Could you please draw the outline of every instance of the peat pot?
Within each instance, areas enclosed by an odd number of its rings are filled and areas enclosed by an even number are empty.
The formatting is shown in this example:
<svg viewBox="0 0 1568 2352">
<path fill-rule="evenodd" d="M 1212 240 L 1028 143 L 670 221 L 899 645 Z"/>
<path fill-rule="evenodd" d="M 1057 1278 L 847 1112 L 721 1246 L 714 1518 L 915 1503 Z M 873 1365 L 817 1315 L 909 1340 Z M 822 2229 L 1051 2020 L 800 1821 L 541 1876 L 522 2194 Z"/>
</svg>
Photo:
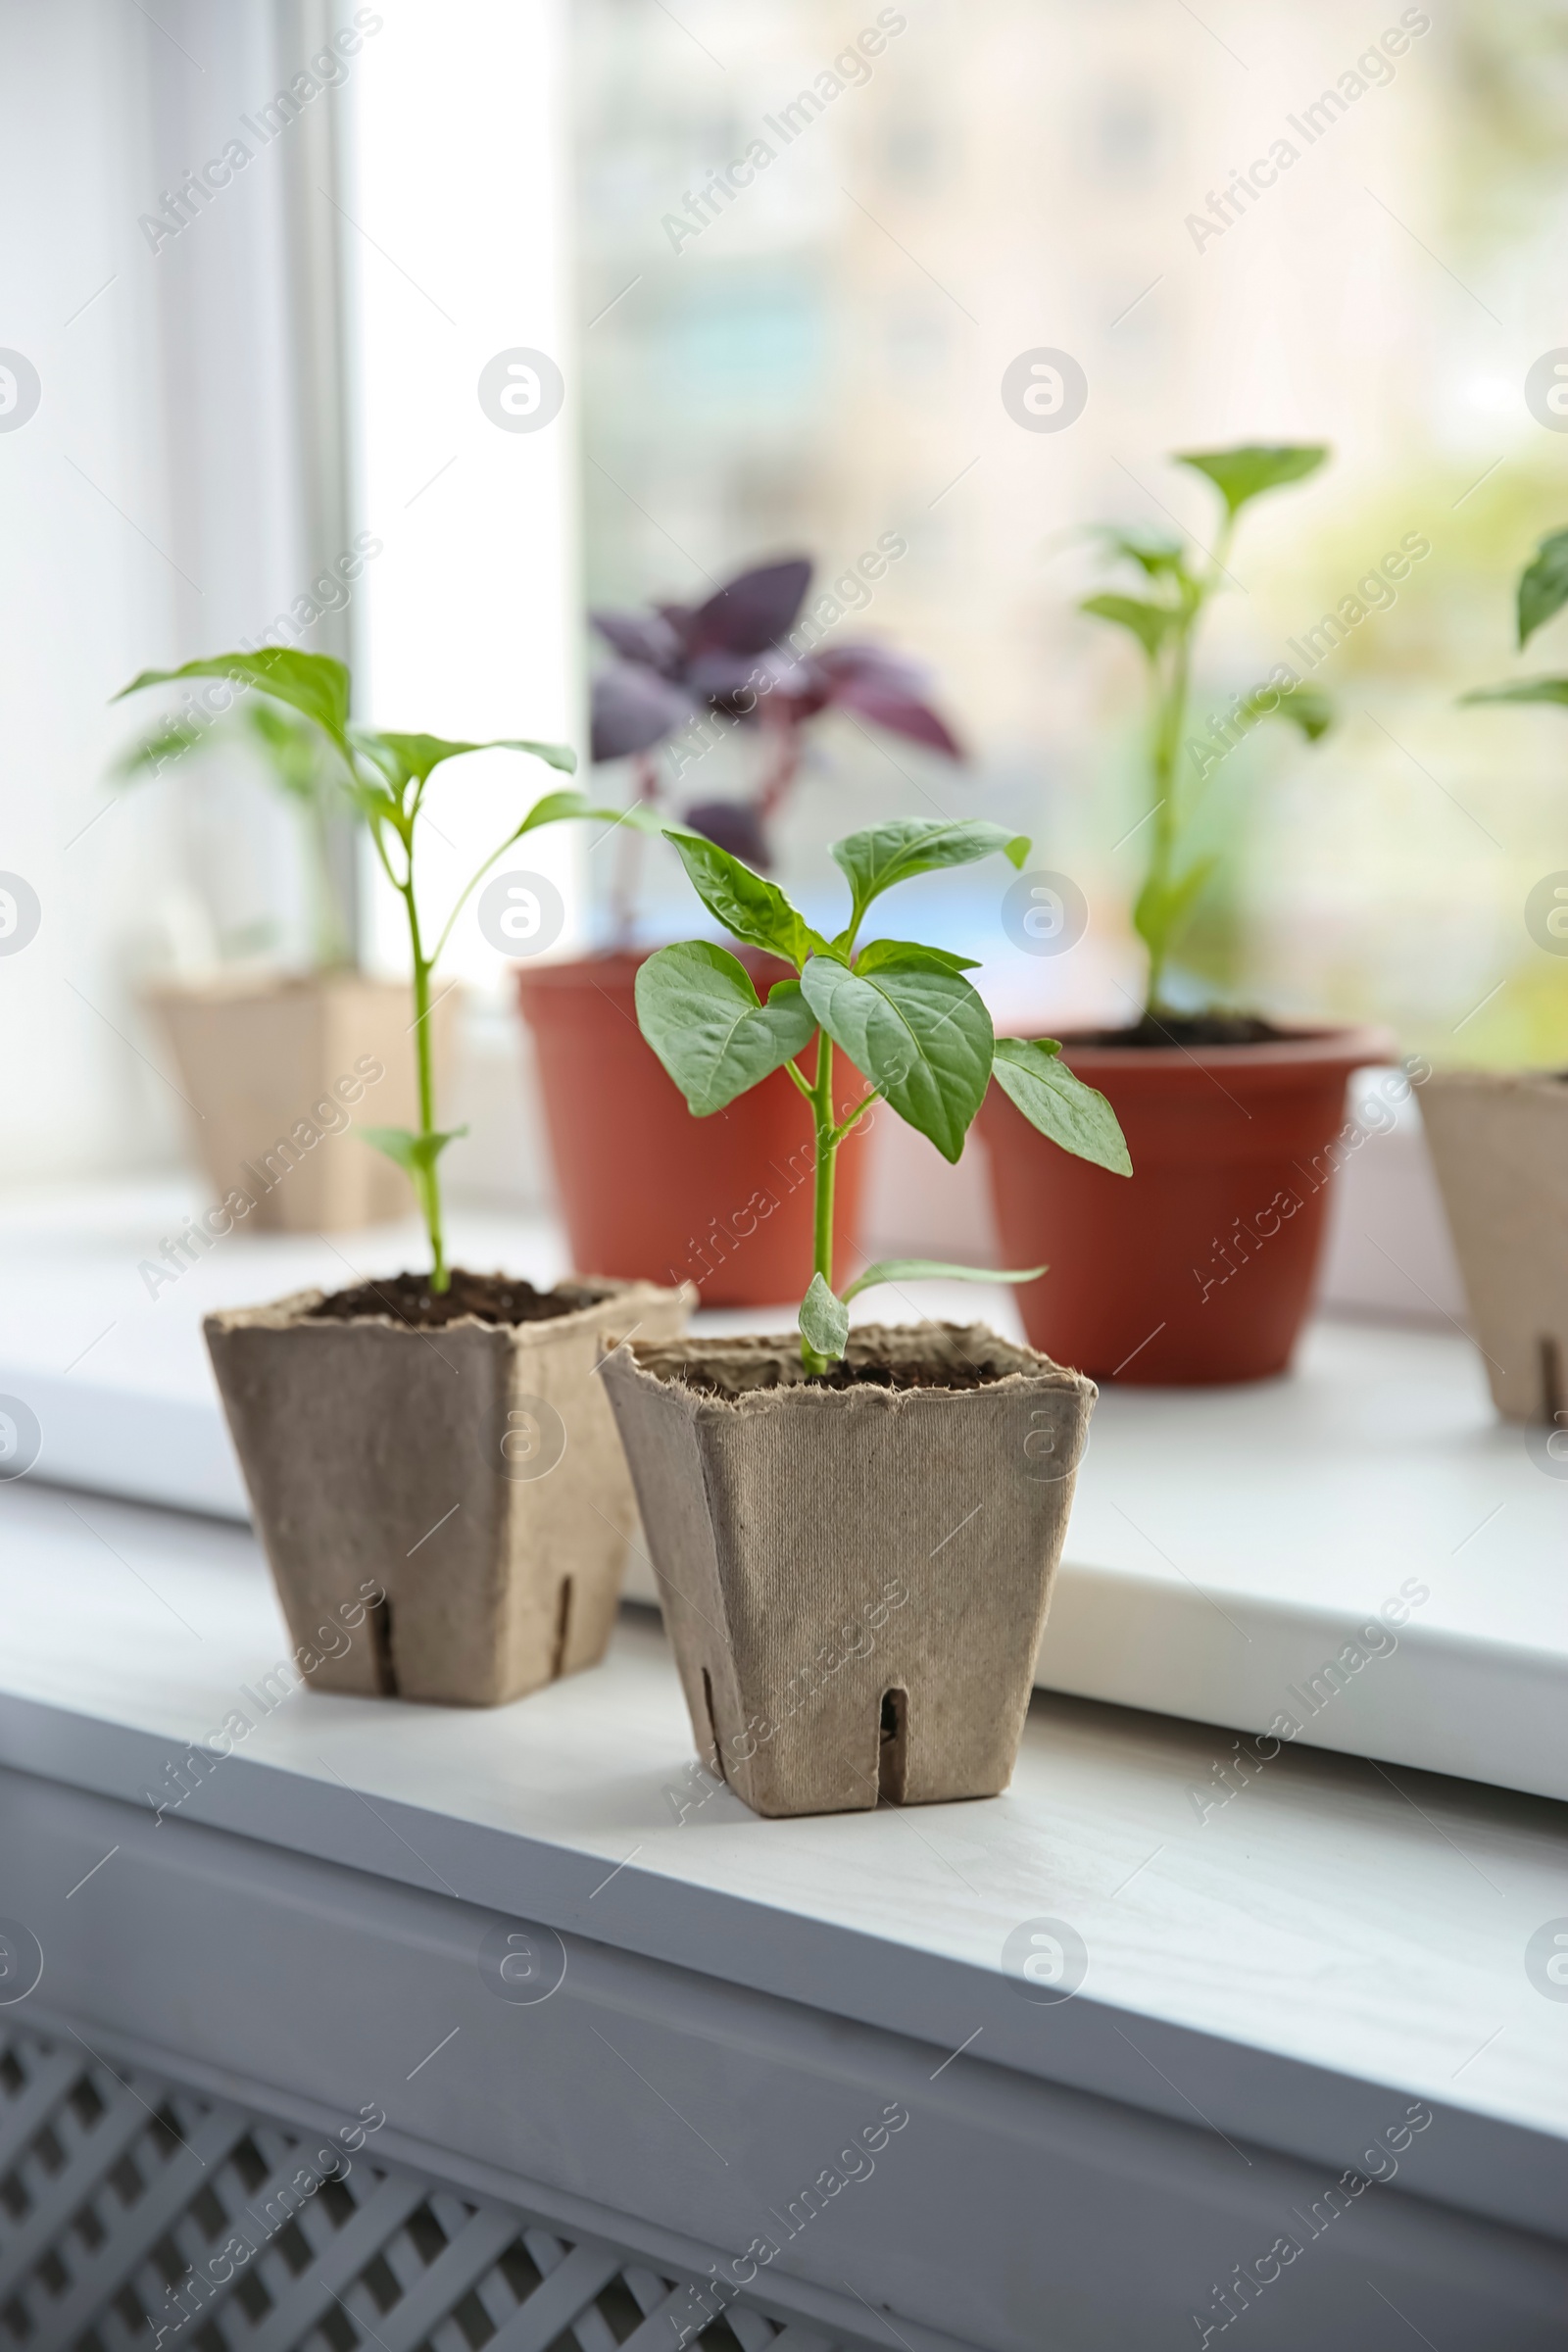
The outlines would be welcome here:
<svg viewBox="0 0 1568 2352">
<path fill-rule="evenodd" d="M 1568 1413 L 1568 1077 L 1562 1073 L 1435 1072 L 1419 1090 L 1422 1116 L 1495 1407 L 1502 1416 L 1518 1422 L 1559 1423 Z"/>
<path fill-rule="evenodd" d="M 924 1324 L 910 1329 L 856 1328 L 838 1381 L 808 1378 L 794 1339 L 733 1338 L 664 1345 L 640 1337 L 602 1367 L 627 1455 L 699 1752 L 756 1813 L 786 1816 L 995 1795 L 1009 1782 L 1029 1700 L 1037 1651 L 1096 1390 L 1088 1380 L 982 1327 Z"/>
<path fill-rule="evenodd" d="M 804 1294 L 812 1272 L 813 1147 L 809 1107 L 782 1069 L 710 1117 L 696 1119 L 637 1027 L 634 990 L 639 957 L 622 956 L 518 969 L 519 1001 L 532 1032 L 560 1201 L 575 1264 L 591 1264 L 614 1276 L 697 1285 L 705 1306 L 773 1305 Z M 836 1211 L 842 1280 L 857 1263 L 867 1132 L 877 1114 L 873 1111 L 846 1141 L 837 1157 Z M 841 1118 L 867 1090 L 841 1053 L 835 1059 L 836 1095 Z M 782 961 L 741 951 L 760 993 L 791 971 Z"/>
<path fill-rule="evenodd" d="M 1332 1179 L 1351 1143 L 1343 1129 L 1347 1082 L 1354 1069 L 1391 1058 L 1395 1042 L 1382 1030 L 1355 1028 L 1294 1034 L 1258 1044 L 1149 1048 L 1063 1041 L 1063 1058 L 1078 1077 L 1106 1095 L 1126 1136 L 1134 1172 L 1130 1181 L 1056 1150 L 993 1084 L 980 1110 L 1004 1263 L 1047 1265 L 1046 1277 L 1019 1290 L 1019 1306 L 1031 1344 L 1100 1379 L 1154 1386 L 1237 1382 L 1276 1375 L 1286 1369 L 1313 1289 Z"/>
<path fill-rule="evenodd" d="M 683 1330 L 690 1298 L 652 1287 L 580 1279 L 542 1297 L 515 1283 L 531 1319 L 504 1323 L 467 1313 L 437 1328 L 418 1328 L 386 1310 L 323 1317 L 318 1290 L 207 1317 L 206 1338 L 256 1520 L 305 1679 L 323 1690 L 460 1704 L 498 1705 L 601 1660 L 613 1619 L 636 1505 L 608 1401 L 593 1370 L 609 1346 L 632 1330 L 670 1341 Z"/>
<path fill-rule="evenodd" d="M 235 1191 L 247 1200 L 247 1230 L 346 1231 L 406 1216 L 415 1204 L 407 1174 L 352 1132 L 354 1123 L 417 1128 L 412 992 L 408 984 L 336 973 L 161 984 L 148 999 L 172 1045 L 203 1169 L 220 1201 Z M 447 1062 L 457 992 L 449 991 L 431 1011 L 437 1083 Z"/>
</svg>

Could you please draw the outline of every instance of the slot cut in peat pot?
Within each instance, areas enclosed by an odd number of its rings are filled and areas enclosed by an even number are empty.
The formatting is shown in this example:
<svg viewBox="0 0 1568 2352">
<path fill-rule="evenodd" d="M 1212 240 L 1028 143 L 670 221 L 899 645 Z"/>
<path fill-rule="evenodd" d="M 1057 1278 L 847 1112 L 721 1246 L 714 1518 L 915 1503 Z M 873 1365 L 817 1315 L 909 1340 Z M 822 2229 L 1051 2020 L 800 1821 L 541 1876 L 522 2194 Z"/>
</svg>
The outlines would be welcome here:
<svg viewBox="0 0 1568 2352">
<path fill-rule="evenodd" d="M 567 1649 L 571 1603 L 571 1578 L 563 1579 L 559 1594 L 555 1644 L 552 1663 L 552 1680 L 560 1678 Z"/>
<path fill-rule="evenodd" d="M 727 1776 L 724 1766 L 722 1751 L 717 1735 L 713 1703 L 711 1676 L 709 1669 L 705 1666 L 702 1673 L 706 1717 L 711 1743 L 711 1752 L 719 1779 L 727 1785 Z"/>
<path fill-rule="evenodd" d="M 879 1763 L 878 1776 L 879 1795 L 891 1803 L 900 1805 L 905 1801 L 907 1779 L 907 1691 L 894 1688 L 883 1692 L 879 1714 Z"/>
<path fill-rule="evenodd" d="M 368 1617 L 371 1638 L 377 1695 L 398 1696 L 399 1690 L 392 1636 L 392 1602 L 384 1597 L 368 1605 Z"/>
</svg>

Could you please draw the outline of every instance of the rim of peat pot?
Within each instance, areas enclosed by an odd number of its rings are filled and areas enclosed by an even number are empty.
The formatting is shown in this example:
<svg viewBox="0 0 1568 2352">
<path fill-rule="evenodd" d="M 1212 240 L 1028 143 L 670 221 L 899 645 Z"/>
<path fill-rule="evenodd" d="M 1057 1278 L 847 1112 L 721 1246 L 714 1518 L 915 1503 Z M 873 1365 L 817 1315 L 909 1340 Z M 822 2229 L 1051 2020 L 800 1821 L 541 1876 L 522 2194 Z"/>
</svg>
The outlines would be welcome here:
<svg viewBox="0 0 1568 2352">
<path fill-rule="evenodd" d="M 1019 1311 L 1033 1346 L 1104 1381 L 1134 1386 L 1226 1385 L 1276 1376 L 1287 1368 L 1313 1291 L 1336 1160 L 1329 1150 L 1344 1128 L 1346 1085 L 1353 1070 L 1394 1059 L 1396 1040 L 1382 1025 L 1300 1025 L 1276 1038 L 1238 1044 L 1119 1046 L 1069 1032 L 1060 1036 L 1063 1059 L 1076 1075 L 1105 1094 L 1125 1133 L 1134 1172 L 1131 1182 L 1048 1149 L 993 1084 L 979 1113 L 1005 1261 L 1048 1266 L 1048 1274 L 1018 1291 Z"/>
<path fill-rule="evenodd" d="M 601 1366 L 631 1471 L 699 1754 L 756 1813 L 781 1817 L 996 1795 L 1008 1784 L 1033 1686 L 1035 1660 L 1096 1392 L 1090 1380 L 983 1326 L 928 1322 L 911 1327 L 854 1326 L 834 1374 L 808 1374 L 797 1335 L 632 1342 L 613 1350 Z M 855 1373 L 901 1364 L 928 1377 L 897 1388 Z"/>
</svg>

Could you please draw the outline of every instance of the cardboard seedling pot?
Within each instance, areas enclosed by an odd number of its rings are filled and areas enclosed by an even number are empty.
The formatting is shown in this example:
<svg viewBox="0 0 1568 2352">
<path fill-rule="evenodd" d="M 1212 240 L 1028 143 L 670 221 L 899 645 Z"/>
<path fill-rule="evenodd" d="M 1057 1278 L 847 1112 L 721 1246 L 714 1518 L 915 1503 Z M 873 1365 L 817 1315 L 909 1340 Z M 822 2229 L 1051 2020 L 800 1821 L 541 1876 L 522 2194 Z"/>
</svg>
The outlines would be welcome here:
<svg viewBox="0 0 1568 2352">
<path fill-rule="evenodd" d="M 326 1657 L 307 1678 L 319 1690 L 458 1704 L 498 1705 L 601 1660 L 613 1619 L 636 1507 L 619 1442 L 595 1367 L 609 1347 L 632 1330 L 671 1340 L 684 1328 L 690 1298 L 651 1287 L 583 1280 L 560 1286 L 571 1310 L 547 1320 L 503 1326 L 468 1318 L 426 1332 L 378 1313 L 346 1321 L 311 1318 L 319 1291 L 208 1316 L 206 1338 L 255 1517 L 294 1642 L 308 1645 L 371 1591 L 383 1593 L 343 1654 Z"/>
<path fill-rule="evenodd" d="M 1347 1084 L 1353 1069 L 1391 1058 L 1395 1040 L 1382 1030 L 1361 1028 L 1300 1034 L 1254 1045 L 1133 1049 L 1064 1040 L 1063 1058 L 1076 1075 L 1107 1096 L 1124 1133 L 1135 1173 L 1131 1182 L 1062 1152 L 1036 1131 L 994 1083 L 977 1121 L 988 1157 L 1004 1264 L 1046 1264 L 1047 1275 L 1018 1293 L 1030 1343 L 1101 1380 L 1139 1386 L 1250 1382 L 1285 1371 L 1309 1303 L 1321 1252 L 1330 1188 L 1347 1147 L 1342 1137 Z"/>
<path fill-rule="evenodd" d="M 1568 1405 L 1568 1080 L 1554 1073 L 1435 1072 L 1419 1090 L 1422 1116 L 1495 1408 L 1507 1420 L 1552 1424 Z"/>
<path fill-rule="evenodd" d="M 160 986 L 149 998 L 172 1049 L 204 1171 L 220 1201 L 232 1191 L 250 1201 L 246 1230 L 343 1231 L 403 1217 L 414 1208 L 412 1189 L 404 1172 L 353 1133 L 357 1124 L 418 1128 L 412 992 L 407 984 L 337 973 Z M 448 1064 L 457 991 L 440 998 L 430 1016 L 437 1078 Z"/>
<path fill-rule="evenodd" d="M 912 1365 L 936 1382 L 983 1369 L 985 1385 L 836 1389 L 807 1381 L 795 1340 L 740 1338 L 659 1345 L 640 1337 L 609 1357 L 602 1370 L 626 1450 L 700 1755 L 756 1813 L 782 1816 L 991 1795 L 1009 1782 L 1032 1688 L 1036 1654 L 1096 1390 L 1088 1380 L 981 1327 L 924 1324 L 910 1329 L 858 1328 L 849 1339 L 848 1362 Z"/>
<path fill-rule="evenodd" d="M 802 1296 L 811 1276 L 814 1152 L 809 1109 L 784 1071 L 777 1071 L 718 1113 L 696 1120 L 637 1027 L 634 992 L 639 957 L 622 956 L 518 968 L 518 998 L 532 1033 L 559 1195 L 575 1263 L 619 1276 L 698 1285 L 704 1305 L 772 1305 Z M 848 1137 L 837 1157 L 836 1197 L 841 1278 L 847 1280 L 859 1228 L 872 1113 Z M 864 1082 L 841 1054 L 834 1064 L 840 1117 L 865 1093 Z M 741 950 L 760 993 L 791 970 L 778 959 Z"/>
</svg>

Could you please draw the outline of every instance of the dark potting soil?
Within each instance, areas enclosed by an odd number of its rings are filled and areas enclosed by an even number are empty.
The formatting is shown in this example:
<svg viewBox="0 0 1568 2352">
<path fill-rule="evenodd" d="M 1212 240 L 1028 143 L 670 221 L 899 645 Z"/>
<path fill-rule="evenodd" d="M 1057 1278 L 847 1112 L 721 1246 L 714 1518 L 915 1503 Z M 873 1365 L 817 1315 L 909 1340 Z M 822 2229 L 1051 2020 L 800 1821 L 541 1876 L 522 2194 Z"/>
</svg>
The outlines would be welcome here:
<svg viewBox="0 0 1568 2352">
<path fill-rule="evenodd" d="M 1218 1012 L 1192 1016 L 1166 1016 L 1156 1019 L 1145 1013 L 1134 1026 L 1074 1034 L 1064 1042 L 1069 1051 L 1074 1044 L 1103 1048 L 1182 1048 L 1251 1045 L 1290 1041 L 1302 1033 L 1284 1030 L 1262 1016 Z"/>
<path fill-rule="evenodd" d="M 914 1362 L 838 1363 L 828 1373 L 810 1376 L 808 1385 L 842 1390 L 862 1386 L 899 1390 L 932 1389 L 953 1390 L 978 1390 L 1005 1376 L 973 1365 L 940 1366 Z"/>
<path fill-rule="evenodd" d="M 349 1319 L 379 1314 L 388 1314 L 411 1328 L 436 1328 L 469 1316 L 497 1325 L 514 1325 L 557 1318 L 576 1311 L 589 1302 L 588 1295 L 572 1286 L 541 1292 L 525 1279 L 453 1269 L 448 1290 L 439 1294 L 431 1292 L 428 1275 L 406 1273 L 372 1282 L 368 1281 L 326 1297 L 310 1311 L 310 1319 Z"/>
<path fill-rule="evenodd" d="M 808 1376 L 804 1383 L 768 1381 L 735 1386 L 710 1376 L 688 1371 L 682 1375 L 682 1384 L 699 1395 L 734 1398 L 749 1393 L 766 1392 L 786 1385 L 844 1390 L 864 1386 L 895 1390 L 979 1390 L 1006 1376 L 972 1365 L 945 1366 L 909 1361 L 837 1364 L 827 1373 Z"/>
</svg>

